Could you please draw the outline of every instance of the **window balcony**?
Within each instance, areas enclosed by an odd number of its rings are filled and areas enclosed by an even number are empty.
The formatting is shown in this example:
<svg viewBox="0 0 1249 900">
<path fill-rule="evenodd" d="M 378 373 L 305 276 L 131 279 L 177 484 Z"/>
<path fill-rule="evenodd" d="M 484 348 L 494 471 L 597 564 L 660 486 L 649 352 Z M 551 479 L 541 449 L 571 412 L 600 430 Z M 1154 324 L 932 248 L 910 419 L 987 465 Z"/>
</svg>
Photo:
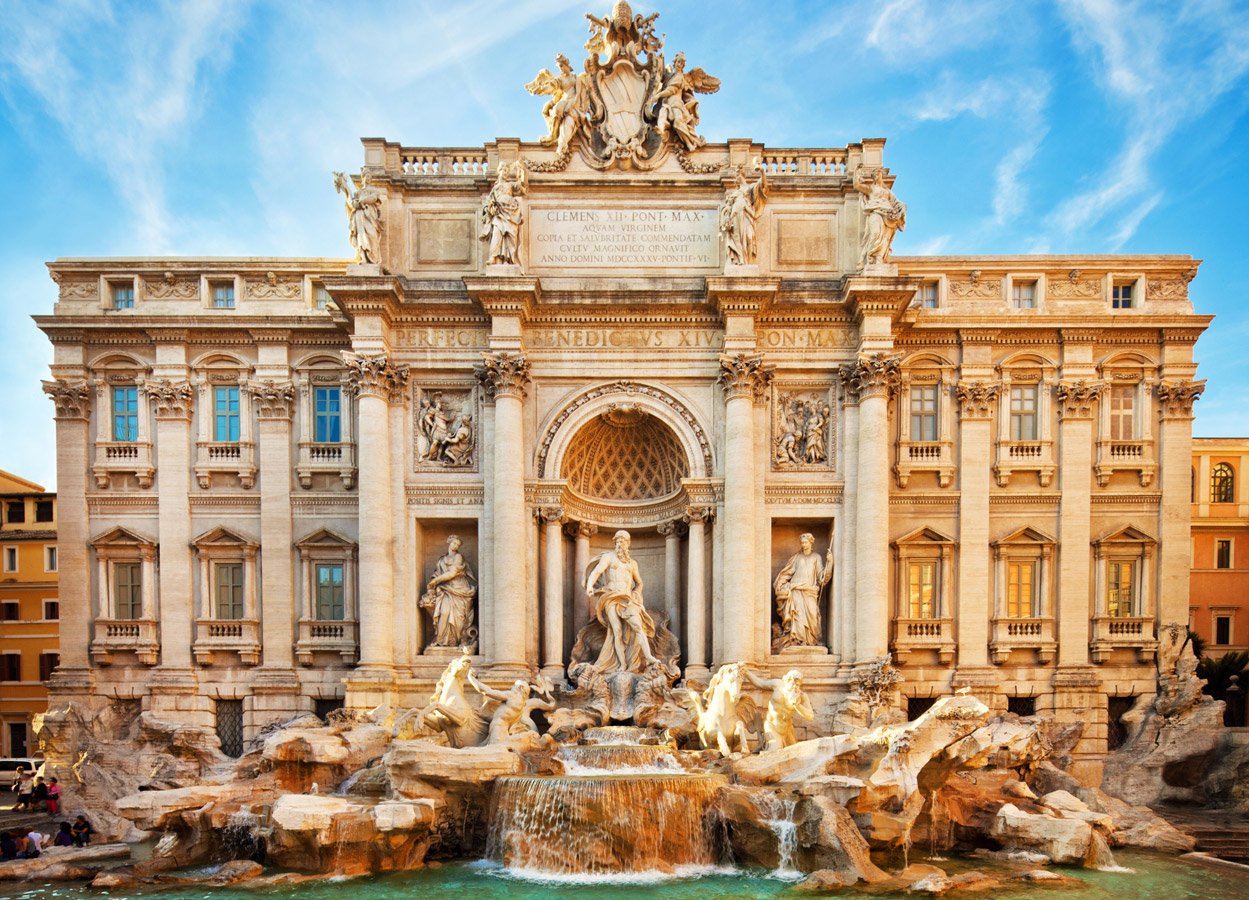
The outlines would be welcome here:
<svg viewBox="0 0 1249 900">
<path fill-rule="evenodd" d="M 953 634 L 953 620 L 949 618 L 907 619 L 895 619 L 895 627 L 893 645 L 894 655 L 899 665 L 905 664 L 910 653 L 920 651 L 934 651 L 942 665 L 948 665 L 953 662 L 956 643 Z"/>
<path fill-rule="evenodd" d="M 1157 647 L 1153 617 L 1098 616 L 1093 619 L 1094 626 L 1091 650 L 1093 661 L 1099 664 L 1105 662 L 1115 650 L 1135 650 L 1141 663 L 1150 663 L 1154 660 Z"/>
<path fill-rule="evenodd" d="M 1006 662 L 1013 650 L 1035 650 L 1039 663 L 1048 664 L 1053 660 L 1056 652 L 1055 626 L 1053 617 L 1018 617 L 1014 618 L 993 618 L 991 625 L 990 649 L 995 663 L 1000 665 Z"/>
<path fill-rule="evenodd" d="M 1153 480 L 1156 470 L 1152 441 L 1138 440 L 1099 440 L 1097 446 L 1097 455 L 1095 473 L 1099 486 L 1106 487 L 1114 471 L 1134 471 L 1138 473 L 1141 487 L 1148 487 Z"/>
<path fill-rule="evenodd" d="M 243 665 L 257 665 L 260 661 L 259 623 L 254 619 L 197 619 L 195 637 L 192 650 L 197 665 L 211 665 L 213 654 L 226 652 L 237 653 Z"/>
<path fill-rule="evenodd" d="M 199 441 L 197 445 L 197 453 L 195 465 L 195 476 L 200 487 L 207 490 L 211 485 L 211 477 L 214 472 L 228 473 L 237 475 L 243 487 L 249 489 L 254 486 L 256 469 L 255 465 L 254 444 L 250 442 L 231 442 Z"/>
<path fill-rule="evenodd" d="M 954 465 L 951 441 L 919 441 L 899 440 L 897 447 L 897 459 L 894 469 L 898 487 L 905 488 L 912 473 L 927 471 L 937 472 L 940 487 L 948 487 L 952 481 L 955 466 Z"/>
<path fill-rule="evenodd" d="M 354 452 L 354 444 L 350 442 L 325 443 L 321 442 L 299 442 L 299 455 L 296 472 L 301 487 L 311 489 L 313 474 L 317 472 L 329 472 L 341 478 L 345 488 L 350 489 L 354 486 L 356 471 Z"/>
<path fill-rule="evenodd" d="M 994 469 L 998 486 L 1006 487 L 1013 472 L 1034 471 L 1038 473 L 1039 480 L 1041 487 L 1049 487 L 1056 470 L 1053 454 L 1053 442 L 1048 440 L 998 440 L 997 457 Z"/>
<path fill-rule="evenodd" d="M 95 461 L 91 471 L 98 488 L 107 489 L 113 476 L 121 474 L 132 474 L 136 476 L 140 487 L 145 489 L 151 486 L 154 475 L 152 447 L 150 442 L 109 441 L 111 442 L 97 442 L 95 446 Z"/>
<path fill-rule="evenodd" d="M 340 654 L 345 665 L 354 665 L 358 657 L 357 626 L 355 621 L 332 620 L 300 620 L 299 625 L 299 636 L 296 646 L 296 654 L 299 664 L 310 667 L 314 660 L 314 654 L 320 652 Z"/>
<path fill-rule="evenodd" d="M 158 663 L 159 645 L 156 620 L 143 619 L 95 619 L 95 635 L 90 647 L 91 656 L 96 665 L 107 666 L 113 664 L 112 655 L 116 653 L 134 653 L 143 665 L 154 666 Z"/>
</svg>

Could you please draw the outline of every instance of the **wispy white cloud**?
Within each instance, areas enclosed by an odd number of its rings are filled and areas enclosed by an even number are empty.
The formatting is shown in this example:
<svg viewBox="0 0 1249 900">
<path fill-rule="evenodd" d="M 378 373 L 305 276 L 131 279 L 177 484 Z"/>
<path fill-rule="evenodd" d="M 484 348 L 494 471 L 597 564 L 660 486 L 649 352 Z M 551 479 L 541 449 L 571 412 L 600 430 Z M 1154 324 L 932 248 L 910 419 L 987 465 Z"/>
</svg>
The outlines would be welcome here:
<svg viewBox="0 0 1249 900">
<path fill-rule="evenodd" d="M 1003 5 L 985 0 L 954 0 L 948 3 L 937 0 L 890 0 L 880 7 L 867 29 L 866 43 L 886 57 L 895 60 L 903 59 L 916 61 L 950 54 L 955 51 L 997 40 L 997 27 L 1003 12 Z"/>
</svg>

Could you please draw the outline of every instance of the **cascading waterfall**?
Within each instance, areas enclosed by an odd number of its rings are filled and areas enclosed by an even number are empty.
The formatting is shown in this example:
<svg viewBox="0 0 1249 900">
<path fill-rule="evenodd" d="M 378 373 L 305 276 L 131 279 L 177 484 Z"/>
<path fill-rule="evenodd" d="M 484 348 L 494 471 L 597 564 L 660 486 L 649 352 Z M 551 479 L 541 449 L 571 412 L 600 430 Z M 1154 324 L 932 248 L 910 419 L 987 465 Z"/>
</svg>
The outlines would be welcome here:
<svg viewBox="0 0 1249 900">
<path fill-rule="evenodd" d="M 564 763 L 566 775 L 625 774 L 679 774 L 685 770 L 668 745 L 609 744 L 596 745 L 570 746 L 561 748 L 557 757 Z"/>
<path fill-rule="evenodd" d="M 798 834 L 794 814 L 797 807 L 797 799 L 760 794 L 752 799 L 760 814 L 761 819 L 766 822 L 776 836 L 778 845 L 778 863 L 774 874 L 779 877 L 796 878 L 802 874 L 794 867 L 794 855 L 798 848 Z"/>
</svg>

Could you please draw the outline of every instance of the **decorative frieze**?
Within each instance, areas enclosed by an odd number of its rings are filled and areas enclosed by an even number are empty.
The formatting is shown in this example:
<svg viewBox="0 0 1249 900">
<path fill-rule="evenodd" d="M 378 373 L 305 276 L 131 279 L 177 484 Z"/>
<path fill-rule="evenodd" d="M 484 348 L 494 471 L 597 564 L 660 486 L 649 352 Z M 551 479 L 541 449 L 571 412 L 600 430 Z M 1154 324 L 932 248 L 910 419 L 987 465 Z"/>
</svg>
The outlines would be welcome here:
<svg viewBox="0 0 1249 900">
<path fill-rule="evenodd" d="M 1101 394 L 1103 386 L 1100 382 L 1080 380 L 1062 381 L 1057 385 L 1056 396 L 1059 406 L 1060 418 L 1091 418 L 1093 405 Z"/>
<path fill-rule="evenodd" d="M 1191 418 L 1193 413 L 1193 405 L 1204 391 L 1206 380 L 1192 381 L 1168 381 L 1164 380 L 1157 385 L 1155 389 L 1160 402 L 1160 413 L 1165 418 Z"/>
<path fill-rule="evenodd" d="M 967 299 L 1000 299 L 1002 295 L 1002 280 L 997 278 L 987 279 L 982 278 L 979 270 L 972 270 L 969 274 L 967 279 L 950 281 L 949 293 L 952 298 Z"/>
<path fill-rule="evenodd" d="M 526 386 L 531 379 L 529 363 L 524 353 L 498 352 L 486 352 L 482 354 L 482 363 L 474 368 L 474 374 L 481 383 L 487 396 L 493 399 L 500 397 L 515 397 L 522 400 L 526 393 Z"/>
<path fill-rule="evenodd" d="M 409 375 L 409 366 L 394 364 L 385 353 L 371 354 L 359 354 L 344 350 L 343 357 L 347 373 L 349 388 L 357 396 L 370 396 L 385 399 L 389 402 L 401 396 Z"/>
<path fill-rule="evenodd" d="M 1049 292 L 1054 298 L 1073 299 L 1094 299 L 1101 296 L 1103 288 L 1102 280 L 1097 277 L 1086 279 L 1082 278 L 1082 272 L 1078 269 L 1072 269 L 1067 274 L 1066 278 L 1053 278 L 1048 281 Z"/>
<path fill-rule="evenodd" d="M 277 382 L 269 380 L 258 382 L 251 382 L 246 385 L 246 390 L 251 394 L 254 406 L 260 419 L 279 420 L 289 420 L 294 410 L 296 392 L 294 386 L 289 382 Z"/>
<path fill-rule="evenodd" d="M 301 298 L 303 287 L 303 279 L 299 276 L 281 276 L 270 270 L 262 277 L 248 277 L 244 283 L 244 297 L 251 299 L 273 299 L 292 300 Z"/>
<path fill-rule="evenodd" d="M 85 381 L 67 381 L 58 379 L 42 382 L 44 392 L 52 399 L 55 407 L 56 419 L 85 419 L 89 418 L 90 389 Z"/>
<path fill-rule="evenodd" d="M 185 420 L 190 418 L 193 405 L 195 391 L 192 385 L 186 381 L 175 381 L 168 379 L 146 380 L 143 385 L 144 392 L 154 403 L 154 414 L 157 419 L 178 419 Z"/>
<path fill-rule="evenodd" d="M 143 279 L 143 295 L 146 299 L 159 300 L 193 300 L 197 298 L 199 293 L 199 278 L 180 278 L 171 271 L 166 271 L 161 278 L 152 277 Z"/>
<path fill-rule="evenodd" d="M 965 419 L 986 419 L 992 417 L 1000 389 L 998 383 L 981 381 L 960 381 L 955 388 L 955 393 L 960 405 L 960 418 Z"/>
<path fill-rule="evenodd" d="M 760 354 L 738 354 L 734 356 L 722 355 L 718 359 L 720 368 L 718 380 L 725 393 L 726 399 L 731 400 L 744 397 L 757 402 L 763 400 L 773 377 L 773 370 L 764 366 L 764 357 Z"/>
</svg>

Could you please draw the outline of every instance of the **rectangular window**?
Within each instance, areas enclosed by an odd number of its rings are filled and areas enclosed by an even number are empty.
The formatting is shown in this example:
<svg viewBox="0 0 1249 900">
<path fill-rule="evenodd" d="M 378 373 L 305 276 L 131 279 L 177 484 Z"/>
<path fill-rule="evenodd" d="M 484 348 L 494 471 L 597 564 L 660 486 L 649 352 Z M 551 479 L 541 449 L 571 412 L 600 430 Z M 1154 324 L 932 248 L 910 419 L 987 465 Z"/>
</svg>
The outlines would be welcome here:
<svg viewBox="0 0 1249 900">
<path fill-rule="evenodd" d="M 1036 697 L 1012 696 L 1008 698 L 1008 712 L 1021 716 L 1031 716 L 1036 714 Z"/>
<path fill-rule="evenodd" d="M 314 440 L 319 443 L 338 443 L 341 439 L 341 389 L 337 387 L 315 388 Z"/>
<path fill-rule="evenodd" d="M 35 502 L 35 522 L 52 522 L 54 519 L 54 502 L 50 499 L 42 499 Z"/>
<path fill-rule="evenodd" d="M 239 388 L 236 386 L 214 387 L 214 440 L 218 442 L 238 442 L 240 438 L 240 421 Z"/>
<path fill-rule="evenodd" d="M 0 606 L 0 621 L 20 621 L 20 605 L 18 601 L 4 601 Z"/>
<path fill-rule="evenodd" d="M 330 301 L 330 295 L 327 289 L 323 286 L 318 284 L 314 288 L 314 296 L 315 308 L 318 310 L 326 310 Z"/>
<path fill-rule="evenodd" d="M 3 571 L 7 573 L 17 572 L 18 568 L 18 548 L 13 546 L 3 548 Z"/>
<path fill-rule="evenodd" d="M 16 682 L 21 681 L 21 656 L 17 653 L 5 653 L 0 656 L 0 681 L 7 681 Z"/>
<path fill-rule="evenodd" d="M 216 618 L 224 620 L 238 620 L 244 617 L 243 593 L 244 589 L 243 563 L 218 563 L 215 568 L 216 576 Z"/>
<path fill-rule="evenodd" d="M 1034 607 L 1037 566 L 1035 560 L 1010 560 L 1008 564 L 1007 616 L 1011 618 L 1027 618 L 1035 615 Z"/>
<path fill-rule="evenodd" d="M 114 309 L 129 309 L 134 308 L 135 302 L 134 289 L 133 284 L 124 284 L 118 283 L 111 285 L 112 304 Z"/>
<path fill-rule="evenodd" d="M 112 388 L 113 410 L 113 440 L 123 442 L 133 442 L 138 440 L 137 428 L 138 414 L 138 389 L 134 386 L 120 386 Z"/>
<path fill-rule="evenodd" d="M 910 619 L 930 619 L 935 617 L 936 565 L 936 561 L 914 561 L 909 564 L 909 603 Z"/>
<path fill-rule="evenodd" d="M 1114 385 L 1110 393 L 1110 440 L 1126 441 L 1135 439 L 1136 435 L 1135 426 L 1135 401 L 1137 390 L 1136 385 Z"/>
<path fill-rule="evenodd" d="M 212 297 L 212 307 L 219 309 L 231 309 L 235 308 L 235 299 L 234 284 L 231 282 L 215 282 L 210 285 Z"/>
<path fill-rule="evenodd" d="M 59 620 L 59 601 L 55 600 L 43 600 L 43 616 L 44 620 Z"/>
<path fill-rule="evenodd" d="M 1231 644 L 1231 630 L 1232 620 L 1231 616 L 1221 615 L 1215 617 L 1215 631 L 1214 644 L 1220 646 L 1226 646 Z"/>
<path fill-rule="evenodd" d="M 222 753 L 233 758 L 241 757 L 244 749 L 243 736 L 243 700 L 219 699 L 216 703 L 216 730 L 220 743 Z"/>
<path fill-rule="evenodd" d="M 58 548 L 53 545 L 44 547 L 44 566 L 45 572 L 54 573 L 58 571 Z"/>
<path fill-rule="evenodd" d="M 340 621 L 344 619 L 344 591 L 343 578 L 344 568 L 342 564 L 317 564 L 316 569 L 316 619 L 321 620 Z"/>
<path fill-rule="evenodd" d="M 1010 436 L 1012 441 L 1034 441 L 1039 439 L 1039 426 L 1038 405 L 1039 387 L 1035 385 L 1011 386 L 1010 395 Z"/>
<path fill-rule="evenodd" d="M 1012 304 L 1015 309 L 1036 309 L 1036 281 L 1024 281 L 1022 282 L 1014 282 L 1012 286 Z"/>
<path fill-rule="evenodd" d="M 938 440 L 937 421 L 937 385 L 911 387 L 910 393 L 910 404 L 911 420 L 910 441 L 934 441 Z"/>
<path fill-rule="evenodd" d="M 1133 615 L 1133 595 L 1135 563 L 1131 561 L 1113 560 L 1107 562 L 1107 584 L 1106 615 L 1113 617 L 1128 617 Z"/>
<path fill-rule="evenodd" d="M 1112 288 L 1112 308 L 1117 309 L 1129 309 L 1133 307 L 1133 295 L 1134 283 L 1115 283 Z"/>
<path fill-rule="evenodd" d="M 1221 569 L 1231 569 L 1231 559 L 1232 541 L 1229 539 L 1221 539 L 1216 541 L 1216 555 L 1215 567 Z"/>
<path fill-rule="evenodd" d="M 908 721 L 914 721 L 929 710 L 935 703 L 937 698 L 931 697 L 907 697 L 907 717 Z"/>
<path fill-rule="evenodd" d="M 39 680 L 45 682 L 50 679 L 54 670 L 59 664 L 59 653 L 40 653 L 39 661 L 40 669 Z"/>
<path fill-rule="evenodd" d="M 28 735 L 26 723 L 8 723 L 9 737 L 9 752 L 13 757 L 22 758 L 27 757 L 28 751 Z"/>
<path fill-rule="evenodd" d="M 919 293 L 920 307 L 928 309 L 938 308 L 939 300 L 939 287 L 937 282 L 927 282 L 922 284 Z"/>
<path fill-rule="evenodd" d="M 11 524 L 24 523 L 26 519 L 25 510 L 25 503 L 21 500 L 15 500 L 6 502 L 6 521 Z"/>
<path fill-rule="evenodd" d="M 141 564 L 136 562 L 120 562 L 114 564 L 115 608 L 115 614 L 117 619 L 139 619 L 143 617 L 142 600 L 142 577 Z"/>
</svg>

